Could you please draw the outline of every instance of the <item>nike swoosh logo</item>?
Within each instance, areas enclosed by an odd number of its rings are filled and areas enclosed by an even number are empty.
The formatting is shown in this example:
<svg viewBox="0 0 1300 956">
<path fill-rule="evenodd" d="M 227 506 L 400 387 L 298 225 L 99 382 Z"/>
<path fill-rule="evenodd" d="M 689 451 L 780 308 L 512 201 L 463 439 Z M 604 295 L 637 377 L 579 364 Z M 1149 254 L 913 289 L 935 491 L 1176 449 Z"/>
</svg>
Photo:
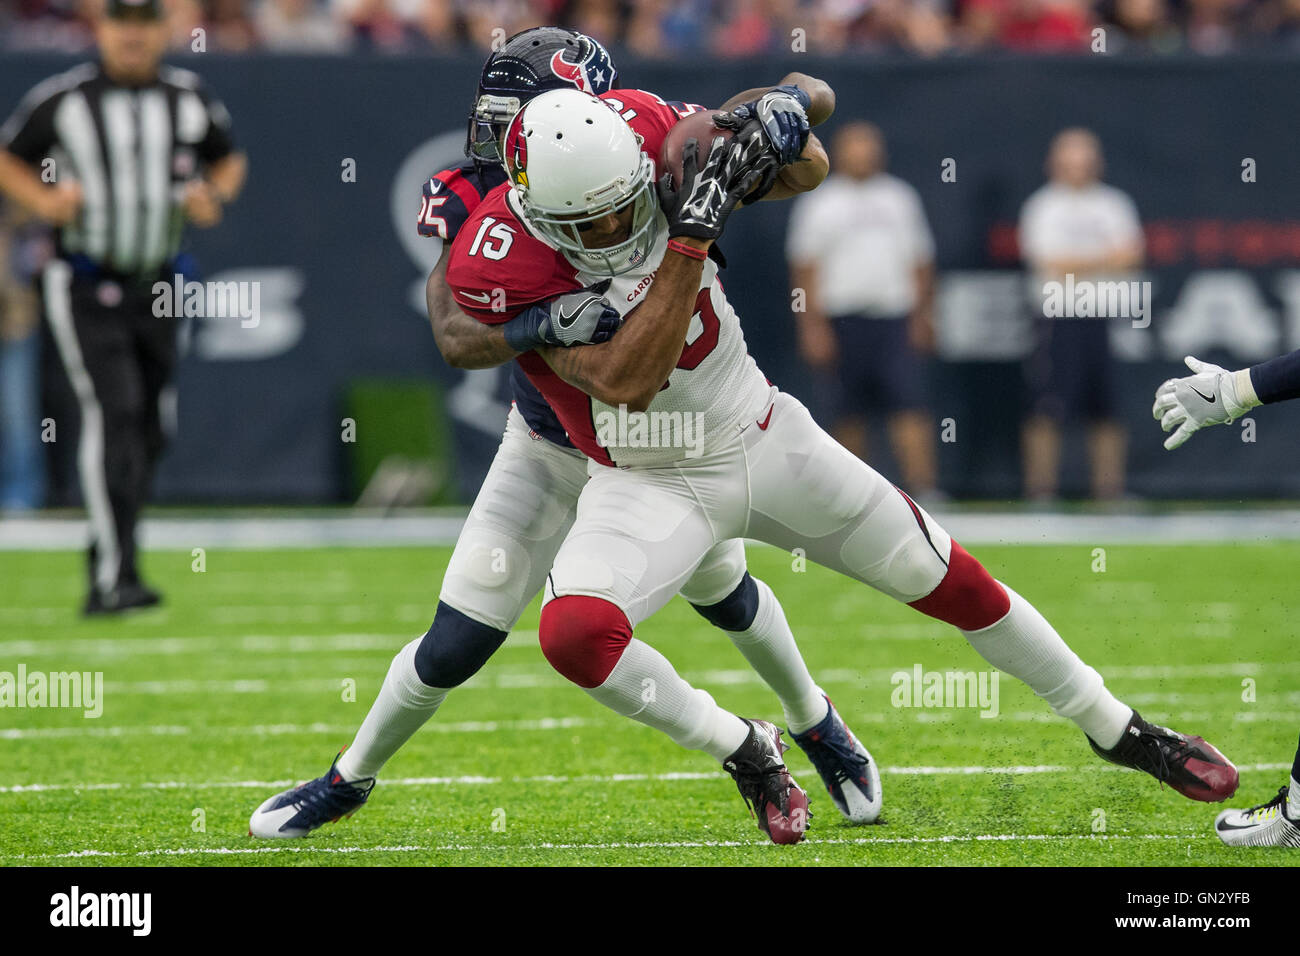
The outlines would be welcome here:
<svg viewBox="0 0 1300 956">
<path fill-rule="evenodd" d="M 461 290 L 458 290 L 460 294 L 472 300 L 483 303 L 489 302 L 491 297 L 489 293 L 472 293 Z"/>
<path fill-rule="evenodd" d="M 762 420 L 757 422 L 758 426 L 760 430 L 766 431 L 769 425 L 774 408 L 774 403 L 769 409 L 766 417 Z"/>
<path fill-rule="evenodd" d="M 589 297 L 581 303 L 570 313 L 566 313 L 562 305 L 559 307 L 558 316 L 558 323 L 561 328 L 569 328 L 585 308 L 591 303 L 595 301 L 594 297 Z"/>
<path fill-rule="evenodd" d="M 1200 392 L 1193 386 L 1189 386 L 1189 388 L 1209 404 L 1214 404 L 1216 401 L 1216 396 L 1208 396 Z"/>
<path fill-rule="evenodd" d="M 1242 825 L 1235 825 L 1225 821 L 1220 823 L 1218 828 L 1220 831 L 1229 830 L 1242 830 L 1255 829 L 1261 826 L 1262 824 L 1255 823 Z"/>
</svg>

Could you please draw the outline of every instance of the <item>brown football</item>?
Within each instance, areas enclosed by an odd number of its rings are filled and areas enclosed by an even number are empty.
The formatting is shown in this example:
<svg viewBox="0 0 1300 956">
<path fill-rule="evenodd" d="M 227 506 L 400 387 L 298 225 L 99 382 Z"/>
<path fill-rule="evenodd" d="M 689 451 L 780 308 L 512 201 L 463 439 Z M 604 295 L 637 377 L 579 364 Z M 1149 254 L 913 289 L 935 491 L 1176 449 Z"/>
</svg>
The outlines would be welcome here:
<svg viewBox="0 0 1300 956">
<path fill-rule="evenodd" d="M 729 130 L 720 130 L 713 126 L 713 116 L 724 114 L 724 110 L 708 110 L 692 114 L 680 120 L 669 130 L 662 143 L 659 160 L 660 175 L 666 170 L 671 173 L 674 187 L 682 182 L 682 150 L 687 140 L 693 138 L 698 139 L 700 163 L 707 156 L 710 144 L 716 135 L 729 139 L 735 134 Z"/>
</svg>

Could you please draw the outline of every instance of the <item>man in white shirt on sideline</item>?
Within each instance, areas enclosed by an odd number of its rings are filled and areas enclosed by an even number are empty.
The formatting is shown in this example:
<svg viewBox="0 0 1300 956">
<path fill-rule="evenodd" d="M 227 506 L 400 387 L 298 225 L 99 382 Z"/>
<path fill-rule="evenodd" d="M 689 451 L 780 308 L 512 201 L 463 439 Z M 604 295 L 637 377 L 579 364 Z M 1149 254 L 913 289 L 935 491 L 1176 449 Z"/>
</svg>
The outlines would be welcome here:
<svg viewBox="0 0 1300 956">
<path fill-rule="evenodd" d="M 1044 283 L 1065 281 L 1071 275 L 1074 283 L 1122 279 L 1143 262 L 1144 241 L 1135 204 L 1125 193 L 1100 181 L 1103 163 L 1101 144 L 1091 130 L 1070 127 L 1057 134 L 1051 145 L 1047 162 L 1048 183 L 1031 195 L 1022 208 L 1019 227 L 1020 252 L 1029 272 L 1029 301 L 1036 317 L 1037 345 L 1025 368 L 1031 392 L 1031 412 L 1022 432 L 1025 495 L 1033 500 L 1048 501 L 1058 496 L 1062 426 L 1073 419 L 1087 421 L 1091 494 L 1098 500 L 1115 500 L 1124 494 L 1126 433 L 1116 414 L 1114 388 L 1115 360 L 1110 350 L 1108 321 L 1104 318 L 1045 318 Z"/>
<path fill-rule="evenodd" d="M 868 412 L 884 413 L 903 485 L 916 490 L 918 497 L 937 492 L 933 424 L 927 405 L 926 354 L 933 350 L 934 243 L 919 197 L 911 186 L 885 171 L 885 143 L 879 130 L 867 122 L 851 122 L 838 129 L 832 144 L 832 174 L 819 189 L 796 200 L 786 243 L 793 287 L 803 291 L 803 312 L 795 299 L 799 353 L 817 374 L 816 386 L 832 419 L 829 429 L 837 440 L 860 458 L 866 459 Z"/>
</svg>

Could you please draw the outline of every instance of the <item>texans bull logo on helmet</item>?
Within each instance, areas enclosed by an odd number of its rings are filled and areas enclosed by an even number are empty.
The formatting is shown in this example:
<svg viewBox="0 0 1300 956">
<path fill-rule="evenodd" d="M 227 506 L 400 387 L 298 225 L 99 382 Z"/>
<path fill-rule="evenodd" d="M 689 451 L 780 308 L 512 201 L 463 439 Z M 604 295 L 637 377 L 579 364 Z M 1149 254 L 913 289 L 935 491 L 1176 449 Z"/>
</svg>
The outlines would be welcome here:
<svg viewBox="0 0 1300 956">
<path fill-rule="evenodd" d="M 571 83 L 583 92 L 597 94 L 607 89 L 605 69 L 599 63 L 608 63 L 608 55 L 597 41 L 587 38 L 586 53 L 575 63 L 565 58 L 566 49 L 556 50 L 550 60 L 550 68 L 557 77 Z M 611 69 L 609 78 L 612 82 L 612 70 Z"/>
</svg>

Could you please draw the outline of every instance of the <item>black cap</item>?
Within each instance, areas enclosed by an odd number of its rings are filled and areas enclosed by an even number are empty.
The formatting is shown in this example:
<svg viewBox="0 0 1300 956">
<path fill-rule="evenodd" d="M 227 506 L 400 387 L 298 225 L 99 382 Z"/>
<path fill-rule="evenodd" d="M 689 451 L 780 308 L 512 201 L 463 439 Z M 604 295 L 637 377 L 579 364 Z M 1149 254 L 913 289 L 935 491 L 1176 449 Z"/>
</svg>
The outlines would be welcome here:
<svg viewBox="0 0 1300 956">
<path fill-rule="evenodd" d="M 154 20 L 163 18 L 163 10 L 161 0 L 106 0 L 106 14 L 109 18 L 122 19 Z"/>
</svg>

